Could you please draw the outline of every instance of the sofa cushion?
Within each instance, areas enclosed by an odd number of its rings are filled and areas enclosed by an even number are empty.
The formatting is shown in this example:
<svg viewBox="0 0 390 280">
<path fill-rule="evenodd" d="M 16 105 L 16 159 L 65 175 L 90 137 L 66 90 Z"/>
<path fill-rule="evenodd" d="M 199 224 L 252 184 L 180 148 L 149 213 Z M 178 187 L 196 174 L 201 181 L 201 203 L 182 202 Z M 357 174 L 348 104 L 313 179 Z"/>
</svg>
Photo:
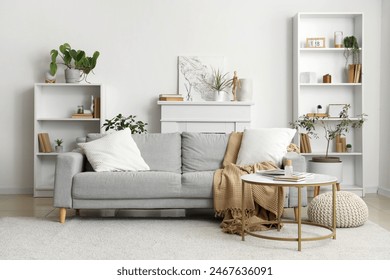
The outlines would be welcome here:
<svg viewBox="0 0 390 280">
<path fill-rule="evenodd" d="M 199 171 L 197 172 L 189 172 L 183 173 L 182 178 L 182 198 L 213 198 L 213 181 L 214 171 Z"/>
<path fill-rule="evenodd" d="M 137 146 L 132 137 L 130 130 L 123 130 L 121 131 L 116 131 L 100 139 L 91 142 L 78 144 L 86 155 L 94 170 L 99 172 L 108 171 L 129 171 L 148 170 L 150 169 L 142 157 L 140 151 Z"/>
<path fill-rule="evenodd" d="M 181 137 L 180 133 L 149 133 L 145 134 L 132 134 L 133 138 L 141 152 L 141 154 L 144 159 L 149 166 L 151 170 L 172 172 L 181 173 Z"/>
<path fill-rule="evenodd" d="M 204 133 L 186 132 L 182 132 L 182 158 L 183 172 L 204 171 L 213 171 L 222 168 L 222 163 L 227 145 L 229 136 L 229 134 L 212 134 Z"/>
<path fill-rule="evenodd" d="M 242 139 L 241 144 L 236 163 L 238 165 L 249 165 L 261 162 L 271 161 L 281 167 L 283 157 L 287 152 L 287 148 L 295 134 L 297 130 L 288 128 L 263 128 L 261 129 L 245 129 Z"/>
<path fill-rule="evenodd" d="M 181 196 L 181 174 L 170 172 L 147 171 L 145 172 L 84 172 L 76 174 L 73 179 L 72 197 L 76 199 L 138 199 L 142 198 L 146 199 L 151 198 L 176 198 Z"/>
<path fill-rule="evenodd" d="M 180 133 L 148 133 L 144 134 L 132 134 L 132 137 L 137 145 L 145 162 L 150 166 L 150 170 L 159 171 L 163 171 L 181 173 L 181 137 Z M 87 135 L 86 141 L 88 142 L 96 140 L 108 134 L 91 133 Z"/>
</svg>

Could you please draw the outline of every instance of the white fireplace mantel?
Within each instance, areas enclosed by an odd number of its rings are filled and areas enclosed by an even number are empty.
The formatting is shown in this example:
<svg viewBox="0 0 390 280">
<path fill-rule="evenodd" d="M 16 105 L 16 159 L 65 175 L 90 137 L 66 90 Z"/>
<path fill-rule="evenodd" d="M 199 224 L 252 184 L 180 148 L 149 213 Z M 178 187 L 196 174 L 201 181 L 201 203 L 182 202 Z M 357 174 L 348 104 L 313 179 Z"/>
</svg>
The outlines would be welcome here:
<svg viewBox="0 0 390 280">
<path fill-rule="evenodd" d="M 169 101 L 158 101 L 158 103 L 161 107 L 161 132 L 163 133 L 188 131 L 195 132 L 205 132 L 228 133 L 235 131 L 242 131 L 246 128 L 249 128 L 251 123 L 251 106 L 255 104 L 252 102 L 237 102 L 229 101 L 225 102 L 209 101 L 192 102 L 186 101 L 181 102 Z"/>
</svg>

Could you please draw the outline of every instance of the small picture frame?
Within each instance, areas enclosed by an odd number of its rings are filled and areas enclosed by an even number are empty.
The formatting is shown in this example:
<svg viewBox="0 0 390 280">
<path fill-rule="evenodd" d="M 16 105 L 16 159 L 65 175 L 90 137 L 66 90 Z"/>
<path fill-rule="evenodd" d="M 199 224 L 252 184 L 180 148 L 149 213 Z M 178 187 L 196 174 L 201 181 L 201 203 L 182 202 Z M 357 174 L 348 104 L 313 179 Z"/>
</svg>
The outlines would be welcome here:
<svg viewBox="0 0 390 280">
<path fill-rule="evenodd" d="M 319 38 L 306 38 L 306 48 L 325 48 L 325 38 L 321 38 L 323 37 Z"/>
<path fill-rule="evenodd" d="M 346 104 L 329 104 L 328 107 L 328 117 L 331 118 L 340 118 L 340 114 L 343 110 L 344 106 L 348 105 Z"/>
</svg>

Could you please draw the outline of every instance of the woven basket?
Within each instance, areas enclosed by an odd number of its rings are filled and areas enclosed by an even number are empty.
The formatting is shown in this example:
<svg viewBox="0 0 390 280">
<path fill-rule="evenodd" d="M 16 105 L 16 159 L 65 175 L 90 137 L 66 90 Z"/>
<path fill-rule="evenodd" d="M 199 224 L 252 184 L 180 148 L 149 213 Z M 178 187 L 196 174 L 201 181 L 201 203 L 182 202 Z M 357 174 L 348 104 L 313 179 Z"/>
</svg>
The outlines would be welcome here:
<svg viewBox="0 0 390 280">
<path fill-rule="evenodd" d="M 336 227 L 341 228 L 357 227 L 362 225 L 368 220 L 368 208 L 364 201 L 357 195 L 353 193 L 344 191 L 338 191 L 336 194 Z M 307 209 L 309 220 L 315 223 L 332 226 L 332 192 L 328 192 L 317 196 L 312 200 Z"/>
</svg>

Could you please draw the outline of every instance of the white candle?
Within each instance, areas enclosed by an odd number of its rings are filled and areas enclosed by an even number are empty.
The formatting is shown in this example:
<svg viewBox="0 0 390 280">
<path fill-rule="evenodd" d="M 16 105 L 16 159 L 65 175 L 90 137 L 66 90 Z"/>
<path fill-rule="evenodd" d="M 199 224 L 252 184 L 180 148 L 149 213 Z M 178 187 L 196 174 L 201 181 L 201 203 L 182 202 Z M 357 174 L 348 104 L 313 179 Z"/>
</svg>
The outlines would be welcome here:
<svg viewBox="0 0 390 280">
<path fill-rule="evenodd" d="M 336 31 L 334 34 L 334 44 L 335 48 L 342 48 L 343 46 L 343 32 L 341 31 Z"/>
</svg>

